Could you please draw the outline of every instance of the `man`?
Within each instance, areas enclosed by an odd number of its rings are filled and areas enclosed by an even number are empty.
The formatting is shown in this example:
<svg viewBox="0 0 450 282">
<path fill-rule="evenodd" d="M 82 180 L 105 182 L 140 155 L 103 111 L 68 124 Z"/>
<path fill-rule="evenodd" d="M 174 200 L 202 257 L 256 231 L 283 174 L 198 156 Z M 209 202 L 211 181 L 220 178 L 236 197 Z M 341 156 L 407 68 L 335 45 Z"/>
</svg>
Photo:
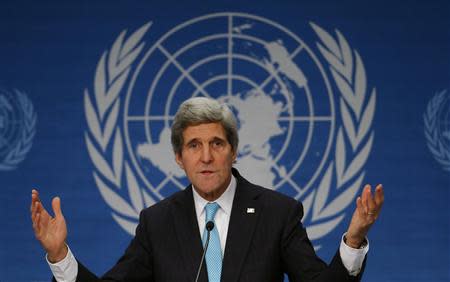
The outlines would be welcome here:
<svg viewBox="0 0 450 282">
<path fill-rule="evenodd" d="M 112 269 L 99 279 L 76 260 L 66 244 L 67 228 L 60 206 L 60 198 L 54 198 L 52 204 L 55 216 L 51 217 L 41 204 L 37 190 L 32 190 L 31 214 L 35 235 L 47 252 L 47 259 L 57 281 L 195 281 L 205 244 L 209 236 L 209 243 L 205 257 L 206 263 L 199 272 L 199 281 L 217 282 L 222 281 L 282 281 L 285 272 L 291 281 L 357 281 L 361 279 L 365 256 L 368 250 L 366 235 L 379 214 L 384 199 L 382 185 L 377 186 L 374 197 L 368 184 L 364 189 L 361 197 L 357 198 L 355 211 L 348 229 L 334 258 L 328 266 L 317 257 L 300 221 L 303 215 L 303 209 L 300 203 L 286 196 L 250 183 L 231 167 L 237 156 L 238 137 L 236 120 L 228 107 L 208 98 L 193 98 L 184 102 L 176 114 L 172 128 L 172 141 L 176 162 L 185 172 L 191 183 L 186 189 L 142 211 L 136 234 L 124 254 Z M 206 231 L 205 226 L 211 227 L 210 221 L 214 224 L 211 231 Z"/>
</svg>

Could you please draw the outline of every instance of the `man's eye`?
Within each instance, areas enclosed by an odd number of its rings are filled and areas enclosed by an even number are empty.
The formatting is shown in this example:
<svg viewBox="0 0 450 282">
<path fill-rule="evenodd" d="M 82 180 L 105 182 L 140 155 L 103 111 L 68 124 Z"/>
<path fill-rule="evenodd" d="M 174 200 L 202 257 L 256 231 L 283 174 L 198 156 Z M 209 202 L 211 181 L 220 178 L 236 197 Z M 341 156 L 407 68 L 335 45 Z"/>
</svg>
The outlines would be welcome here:
<svg viewBox="0 0 450 282">
<path fill-rule="evenodd" d="M 193 148 L 194 149 L 198 147 L 198 144 L 196 143 L 189 143 L 188 146 L 188 148 Z"/>
<path fill-rule="evenodd" d="M 218 147 L 222 147 L 224 144 L 224 142 L 220 140 L 215 141 L 213 142 L 213 146 Z"/>
</svg>

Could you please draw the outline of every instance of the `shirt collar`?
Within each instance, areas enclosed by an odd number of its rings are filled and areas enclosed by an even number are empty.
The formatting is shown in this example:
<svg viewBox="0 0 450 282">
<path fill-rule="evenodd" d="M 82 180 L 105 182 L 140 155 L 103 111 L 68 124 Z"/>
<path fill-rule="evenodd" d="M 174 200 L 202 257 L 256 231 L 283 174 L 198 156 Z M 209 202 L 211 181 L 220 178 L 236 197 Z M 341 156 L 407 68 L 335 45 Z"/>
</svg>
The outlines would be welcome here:
<svg viewBox="0 0 450 282">
<path fill-rule="evenodd" d="M 231 213 L 232 205 L 237 185 L 235 177 L 231 174 L 231 180 L 227 188 L 221 196 L 213 202 L 217 202 L 219 206 L 226 214 L 230 215 Z M 201 216 L 208 201 L 201 197 L 196 190 L 192 187 L 194 202 L 196 211 L 197 219 Z"/>
</svg>

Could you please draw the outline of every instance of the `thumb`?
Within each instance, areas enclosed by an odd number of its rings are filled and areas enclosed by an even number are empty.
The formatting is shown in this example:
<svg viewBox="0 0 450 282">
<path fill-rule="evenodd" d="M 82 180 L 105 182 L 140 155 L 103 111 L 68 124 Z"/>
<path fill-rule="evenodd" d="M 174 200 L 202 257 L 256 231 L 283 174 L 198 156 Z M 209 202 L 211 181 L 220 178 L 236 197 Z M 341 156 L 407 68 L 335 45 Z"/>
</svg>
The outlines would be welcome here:
<svg viewBox="0 0 450 282">
<path fill-rule="evenodd" d="M 64 215 L 62 215 L 60 199 L 59 197 L 54 197 L 52 201 L 52 208 L 55 215 L 55 217 L 61 217 Z"/>
</svg>

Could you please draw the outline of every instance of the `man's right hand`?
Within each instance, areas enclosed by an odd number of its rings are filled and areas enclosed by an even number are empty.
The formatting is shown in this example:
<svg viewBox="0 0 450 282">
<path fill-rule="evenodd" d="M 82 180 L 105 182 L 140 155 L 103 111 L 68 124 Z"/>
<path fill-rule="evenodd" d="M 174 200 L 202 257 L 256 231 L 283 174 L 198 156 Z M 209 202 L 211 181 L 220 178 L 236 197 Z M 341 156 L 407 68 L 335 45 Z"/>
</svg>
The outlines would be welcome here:
<svg viewBox="0 0 450 282">
<path fill-rule="evenodd" d="M 33 189 L 31 197 L 31 204 L 30 209 L 34 232 L 36 237 L 48 254 L 47 258 L 52 264 L 60 261 L 66 257 L 68 250 L 66 243 L 67 231 L 66 223 L 61 210 L 60 198 L 58 197 L 53 198 L 52 203 L 52 208 L 54 213 L 54 217 L 51 216 L 43 206 L 40 200 L 38 191 Z"/>
</svg>

